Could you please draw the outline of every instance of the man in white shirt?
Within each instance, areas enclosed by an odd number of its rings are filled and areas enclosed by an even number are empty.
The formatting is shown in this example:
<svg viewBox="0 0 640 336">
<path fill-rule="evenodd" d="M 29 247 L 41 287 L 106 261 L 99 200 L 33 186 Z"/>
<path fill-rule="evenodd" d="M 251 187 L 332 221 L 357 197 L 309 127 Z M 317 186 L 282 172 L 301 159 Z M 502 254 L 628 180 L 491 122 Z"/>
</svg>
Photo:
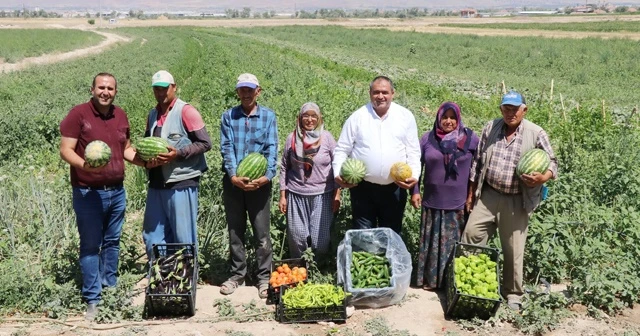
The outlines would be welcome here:
<svg viewBox="0 0 640 336">
<path fill-rule="evenodd" d="M 352 211 L 352 229 L 363 229 L 375 227 L 388 227 L 400 234 L 403 216 L 407 198 L 407 190 L 412 188 L 418 181 L 421 169 L 420 158 L 420 148 L 416 123 L 412 111 L 392 102 L 395 91 L 391 80 L 384 76 L 377 76 L 370 84 L 370 102 L 353 113 L 344 124 L 334 153 L 333 166 L 336 182 L 343 188 L 350 188 Z M 363 181 L 357 185 L 346 183 L 339 175 L 343 163 L 349 157 L 365 162 L 367 173 Z M 412 168 L 412 177 L 404 181 L 396 182 L 390 176 L 390 167 L 397 162 L 405 162 Z"/>
</svg>

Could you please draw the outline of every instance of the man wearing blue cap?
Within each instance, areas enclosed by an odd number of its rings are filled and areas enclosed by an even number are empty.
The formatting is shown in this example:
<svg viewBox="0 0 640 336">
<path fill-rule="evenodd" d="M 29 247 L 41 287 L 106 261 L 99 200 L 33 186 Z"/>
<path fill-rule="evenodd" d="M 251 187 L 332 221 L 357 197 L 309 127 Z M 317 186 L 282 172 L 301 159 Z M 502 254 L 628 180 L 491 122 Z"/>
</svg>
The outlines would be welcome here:
<svg viewBox="0 0 640 336">
<path fill-rule="evenodd" d="M 527 107 L 524 97 L 516 91 L 510 91 L 503 96 L 500 108 L 503 117 L 489 122 L 484 127 L 476 156 L 471 168 L 467 207 L 471 211 L 462 239 L 463 243 L 486 245 L 487 241 L 498 229 L 504 256 L 504 269 L 502 290 L 510 309 L 519 310 L 521 306 L 521 298 L 524 293 L 523 284 L 523 260 L 529 217 L 541 201 L 541 187 L 548 180 L 557 176 L 557 162 L 547 134 L 542 128 L 524 118 L 527 112 Z M 516 175 L 516 167 L 522 155 L 533 148 L 542 149 L 549 155 L 551 162 L 547 172 Z"/>
<path fill-rule="evenodd" d="M 143 237 L 149 259 L 152 259 L 152 245 L 170 243 L 197 244 L 197 221 L 199 181 L 207 166 L 204 153 L 211 149 L 211 141 L 203 120 L 196 108 L 177 97 L 177 87 L 173 77 L 169 72 L 162 70 L 155 73 L 152 78 L 152 86 L 157 105 L 149 112 L 145 136 L 163 137 L 169 143 L 168 152 L 161 154 L 145 163 L 148 173 L 149 182 L 143 224 Z"/>
<path fill-rule="evenodd" d="M 245 73 L 239 76 L 235 87 L 240 104 L 223 113 L 220 126 L 221 144 L 221 151 L 223 159 L 223 199 L 229 234 L 231 277 L 221 285 L 220 292 L 225 295 L 232 294 L 238 286 L 244 284 L 247 268 L 245 245 L 245 235 L 248 218 L 253 228 L 258 269 L 257 284 L 260 298 L 266 298 L 271 269 L 272 255 L 272 245 L 270 235 L 270 212 L 272 180 L 276 173 L 276 163 L 278 138 L 277 134 L 276 115 L 271 109 L 257 104 L 257 99 L 262 91 L 257 78 L 253 74 Z M 236 175 L 237 168 L 242 159 L 252 153 L 261 153 L 267 160 L 267 170 L 264 176 L 254 180 Z"/>
</svg>

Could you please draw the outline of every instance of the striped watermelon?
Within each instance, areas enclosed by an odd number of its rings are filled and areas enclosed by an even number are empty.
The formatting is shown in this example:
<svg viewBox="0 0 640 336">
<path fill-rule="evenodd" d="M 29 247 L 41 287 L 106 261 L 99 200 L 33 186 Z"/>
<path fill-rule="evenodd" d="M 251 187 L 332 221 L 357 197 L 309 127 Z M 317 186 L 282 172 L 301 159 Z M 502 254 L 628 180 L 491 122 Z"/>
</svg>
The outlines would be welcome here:
<svg viewBox="0 0 640 336">
<path fill-rule="evenodd" d="M 246 177 L 250 179 L 250 180 L 254 180 L 264 176 L 267 170 L 267 161 L 265 157 L 259 153 L 255 152 L 246 156 L 240 163 L 237 168 L 236 175 L 240 177 Z"/>
<path fill-rule="evenodd" d="M 108 163 L 111 158 L 111 150 L 108 145 L 104 142 L 100 140 L 95 140 L 86 145 L 84 156 L 85 160 L 90 167 L 100 167 Z"/>
<path fill-rule="evenodd" d="M 145 161 L 149 161 L 151 159 L 156 158 L 159 154 L 168 152 L 167 146 L 169 145 L 166 139 L 158 137 L 147 137 L 138 141 L 136 146 L 136 150 L 141 159 Z"/>
<path fill-rule="evenodd" d="M 522 156 L 516 168 L 516 174 L 519 176 L 523 174 L 530 174 L 534 172 L 545 173 L 548 169 L 550 164 L 550 160 L 549 156 L 545 151 L 541 149 L 536 148 L 528 151 Z"/>
<path fill-rule="evenodd" d="M 390 170 L 390 177 L 396 181 L 401 181 L 403 182 L 407 179 L 412 177 L 412 170 L 410 166 L 406 163 L 404 162 L 398 162 L 393 164 Z"/>
<path fill-rule="evenodd" d="M 360 160 L 349 158 L 343 163 L 341 168 L 340 175 L 344 181 L 350 184 L 357 184 L 361 182 L 364 178 L 366 174 L 366 167 L 364 163 Z"/>
</svg>

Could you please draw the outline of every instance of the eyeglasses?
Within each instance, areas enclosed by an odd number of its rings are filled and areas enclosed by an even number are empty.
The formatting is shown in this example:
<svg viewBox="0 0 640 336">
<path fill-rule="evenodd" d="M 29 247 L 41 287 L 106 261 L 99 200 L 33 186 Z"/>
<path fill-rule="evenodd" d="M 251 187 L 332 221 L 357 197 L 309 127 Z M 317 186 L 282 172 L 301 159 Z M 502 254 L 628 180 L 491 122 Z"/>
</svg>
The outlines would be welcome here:
<svg viewBox="0 0 640 336">
<path fill-rule="evenodd" d="M 301 119 L 306 120 L 318 120 L 318 116 L 314 115 L 303 115 L 301 118 Z"/>
</svg>

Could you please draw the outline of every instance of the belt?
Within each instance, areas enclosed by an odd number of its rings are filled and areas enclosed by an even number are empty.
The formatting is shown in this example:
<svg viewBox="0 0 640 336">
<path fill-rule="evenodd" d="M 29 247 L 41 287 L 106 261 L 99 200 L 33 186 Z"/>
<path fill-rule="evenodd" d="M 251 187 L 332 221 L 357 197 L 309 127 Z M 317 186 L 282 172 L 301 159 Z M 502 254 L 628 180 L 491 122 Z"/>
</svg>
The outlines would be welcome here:
<svg viewBox="0 0 640 336">
<path fill-rule="evenodd" d="M 499 194 L 509 196 L 514 196 L 522 194 L 519 192 L 514 194 L 506 193 L 495 188 L 488 183 L 485 182 L 484 185 L 495 192 Z"/>
<path fill-rule="evenodd" d="M 364 180 L 363 180 L 357 185 L 368 185 L 372 187 L 379 188 L 392 188 L 399 187 L 393 182 L 388 184 L 384 184 L 386 185 L 371 182 Z"/>
<path fill-rule="evenodd" d="M 122 188 L 123 186 L 123 184 L 121 183 L 119 184 L 112 185 L 92 186 L 79 186 L 80 189 L 93 190 L 97 190 L 110 191 Z"/>
</svg>

